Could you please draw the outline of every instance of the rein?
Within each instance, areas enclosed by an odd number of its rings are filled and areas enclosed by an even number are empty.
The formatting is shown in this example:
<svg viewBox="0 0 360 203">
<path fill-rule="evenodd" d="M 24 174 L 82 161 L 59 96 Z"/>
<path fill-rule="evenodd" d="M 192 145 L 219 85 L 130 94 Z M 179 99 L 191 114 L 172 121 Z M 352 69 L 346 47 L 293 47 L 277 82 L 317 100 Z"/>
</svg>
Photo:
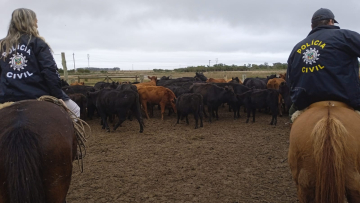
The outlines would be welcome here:
<svg viewBox="0 0 360 203">
<path fill-rule="evenodd" d="M 91 130 L 90 126 L 83 120 L 79 118 L 69 109 L 67 107 L 63 100 L 51 96 L 45 95 L 47 96 L 42 96 L 36 100 L 41 101 L 45 101 L 53 103 L 61 107 L 70 114 L 70 119 L 71 117 L 75 130 L 75 132 L 79 149 L 79 153 L 76 154 L 78 162 L 79 164 L 79 156 L 84 157 L 86 154 L 86 147 L 85 143 L 90 136 L 90 135 L 86 133 L 85 129 L 85 125 L 86 126 Z M 81 158 L 81 165 L 79 165 L 81 172 L 83 172 L 83 159 Z"/>
</svg>

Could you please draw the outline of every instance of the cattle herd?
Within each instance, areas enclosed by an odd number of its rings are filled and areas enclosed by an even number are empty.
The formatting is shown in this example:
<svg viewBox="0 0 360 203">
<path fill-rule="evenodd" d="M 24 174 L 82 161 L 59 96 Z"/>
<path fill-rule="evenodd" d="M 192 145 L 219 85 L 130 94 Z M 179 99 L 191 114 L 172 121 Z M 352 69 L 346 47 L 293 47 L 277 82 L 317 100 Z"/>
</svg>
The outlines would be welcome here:
<svg viewBox="0 0 360 203">
<path fill-rule="evenodd" d="M 248 112 L 246 122 L 248 122 L 251 114 L 253 115 L 253 122 L 255 122 L 255 114 L 257 110 L 262 111 L 272 115 L 270 125 L 276 125 L 278 115 L 282 116 L 282 112 L 287 112 L 291 104 L 288 87 L 282 74 L 278 77 L 271 75 L 264 78 L 246 78 L 243 82 L 236 77 L 229 80 L 209 78 L 205 77 L 203 73 L 196 72 L 194 77 L 183 77 L 174 79 L 164 76 L 158 80 L 156 76 L 148 76 L 151 82 L 136 83 L 114 83 L 99 82 L 92 86 L 87 86 L 82 83 L 69 85 L 62 80 L 62 89 L 74 101 L 78 104 L 81 110 L 81 119 L 91 119 L 96 113 L 101 119 L 101 124 L 103 129 L 110 131 L 108 121 L 112 122 L 117 116 L 118 122 L 114 124 L 113 130 L 115 130 L 127 119 L 131 120 L 134 116 L 139 123 L 141 133 L 144 128 L 143 115 L 149 119 L 153 114 L 153 109 L 156 105 L 161 111 L 161 119 L 163 119 L 166 110 L 177 115 L 177 123 L 184 118 L 188 124 L 188 114 L 193 114 L 195 119 L 195 129 L 199 127 L 198 121 L 200 120 L 200 127 L 203 127 L 203 117 L 207 118 L 211 124 L 213 118 L 219 119 L 218 112 L 218 108 L 226 103 L 229 107 L 229 111 L 233 111 L 235 120 L 240 117 L 240 107 L 243 106 L 244 111 Z"/>
</svg>

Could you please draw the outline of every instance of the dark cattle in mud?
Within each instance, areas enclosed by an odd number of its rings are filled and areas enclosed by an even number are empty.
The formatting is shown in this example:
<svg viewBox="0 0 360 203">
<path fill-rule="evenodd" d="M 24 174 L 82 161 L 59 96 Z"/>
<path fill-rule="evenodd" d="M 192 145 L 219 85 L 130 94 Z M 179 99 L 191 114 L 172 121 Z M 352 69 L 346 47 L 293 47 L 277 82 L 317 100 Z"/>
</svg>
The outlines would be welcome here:
<svg viewBox="0 0 360 203">
<path fill-rule="evenodd" d="M 177 114 L 177 124 L 179 124 L 180 117 L 182 120 L 184 116 L 186 119 L 186 123 L 189 124 L 188 117 L 189 112 L 194 114 L 195 124 L 195 129 L 199 128 L 198 127 L 198 120 L 200 117 L 200 127 L 203 127 L 203 117 L 202 113 L 204 108 L 203 99 L 202 95 L 195 93 L 189 93 L 181 95 L 179 98 L 178 97 L 176 102 Z"/>
<path fill-rule="evenodd" d="M 195 84 L 190 87 L 190 92 L 194 93 L 198 93 L 202 95 L 203 97 L 204 104 L 206 104 L 208 108 L 209 116 L 209 122 L 211 122 L 211 115 L 215 115 L 216 119 L 218 119 L 218 107 L 223 103 L 227 103 L 232 106 L 233 109 L 236 109 L 236 104 L 237 100 L 233 89 L 231 86 L 227 86 L 224 88 L 218 86 L 214 84 Z M 204 115 L 207 116 L 205 112 L 204 110 Z M 213 114 L 214 112 L 215 110 L 215 114 Z"/>
<path fill-rule="evenodd" d="M 238 95 L 242 94 L 250 90 L 251 89 L 241 84 L 231 83 L 216 83 L 217 86 L 225 88 L 225 87 L 230 86 L 232 87 L 235 94 Z M 233 109 L 234 113 L 234 119 L 235 117 L 239 118 L 240 116 L 240 108 L 243 104 L 242 101 L 238 100 L 235 105 L 235 109 Z M 231 108 L 231 105 L 229 105 L 229 108 Z"/>
<path fill-rule="evenodd" d="M 138 121 L 140 126 L 140 132 L 143 132 L 143 128 L 144 124 L 141 114 L 139 99 L 139 95 L 132 90 L 125 90 L 121 91 L 109 89 L 104 89 L 99 91 L 95 92 L 88 93 L 88 97 L 89 103 L 95 104 L 96 107 L 101 118 L 102 124 L 102 128 L 110 132 L 110 129 L 107 122 L 107 118 L 112 117 L 115 113 L 119 120 L 115 125 L 113 129 L 114 131 L 126 120 L 126 116 L 129 110 L 131 111 Z"/>
<path fill-rule="evenodd" d="M 253 116 L 253 122 L 255 122 L 255 115 L 256 109 L 260 109 L 269 107 L 272 113 L 272 119 L 270 123 L 270 125 L 276 125 L 277 121 L 278 109 L 278 99 L 279 93 L 277 90 L 271 89 L 262 90 L 252 89 L 241 95 L 237 95 L 238 100 L 243 100 L 244 105 L 247 109 L 247 118 L 246 122 L 248 122 L 250 117 L 250 113 L 252 112 Z"/>
</svg>

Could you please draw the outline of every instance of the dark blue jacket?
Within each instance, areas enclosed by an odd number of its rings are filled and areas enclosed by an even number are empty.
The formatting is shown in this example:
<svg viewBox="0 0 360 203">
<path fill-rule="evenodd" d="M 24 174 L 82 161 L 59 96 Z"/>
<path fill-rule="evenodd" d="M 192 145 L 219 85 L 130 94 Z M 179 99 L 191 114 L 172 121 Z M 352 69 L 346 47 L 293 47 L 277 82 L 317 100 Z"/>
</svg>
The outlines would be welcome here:
<svg viewBox="0 0 360 203">
<path fill-rule="evenodd" d="M 23 35 L 20 39 L 17 47 L 12 47 L 9 51 L 7 56 L 4 61 L 3 56 L 0 60 L 0 103 L 11 101 L 16 101 L 28 99 L 35 99 L 44 95 L 50 95 L 60 99 L 67 100 L 70 98 L 61 90 L 60 78 L 58 73 L 56 64 L 51 52 L 50 48 L 41 38 L 32 37 L 29 42 L 29 35 Z M 4 56 L 5 52 L 1 54 Z"/>
<path fill-rule="evenodd" d="M 360 107 L 359 63 L 358 58 L 360 55 L 360 34 L 349 30 L 341 29 L 337 26 L 326 25 L 328 26 L 320 26 L 312 30 L 307 37 L 296 45 L 292 51 L 288 59 L 287 80 L 290 87 L 290 94 L 292 102 L 300 109 L 304 108 L 315 102 L 327 100 L 333 100 L 343 102 L 355 108 Z"/>
</svg>

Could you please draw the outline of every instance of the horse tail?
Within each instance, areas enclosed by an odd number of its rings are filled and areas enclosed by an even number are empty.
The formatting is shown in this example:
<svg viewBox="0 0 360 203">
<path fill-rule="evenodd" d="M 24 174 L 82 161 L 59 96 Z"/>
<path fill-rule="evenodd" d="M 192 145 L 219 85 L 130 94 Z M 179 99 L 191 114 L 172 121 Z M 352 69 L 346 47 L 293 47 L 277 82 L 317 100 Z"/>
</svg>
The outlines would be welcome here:
<svg viewBox="0 0 360 203">
<path fill-rule="evenodd" d="M 317 122 L 311 134 L 311 137 L 313 141 L 314 154 L 316 171 L 316 181 L 315 198 L 317 203 L 333 203 L 344 202 L 345 194 L 345 165 L 344 161 L 346 158 L 345 154 L 346 146 L 345 140 L 348 138 L 349 134 L 343 124 L 337 119 L 331 116 L 329 111 L 328 116 Z"/>
<path fill-rule="evenodd" d="M 42 176 L 41 156 L 39 142 L 39 135 L 27 129 L 21 127 L 4 133 L 0 142 L 1 155 L 4 157 L 4 164 L 3 166 L 5 174 L 8 193 L 8 198 L 10 203 L 45 203 L 45 198 L 41 175 Z"/>
</svg>

